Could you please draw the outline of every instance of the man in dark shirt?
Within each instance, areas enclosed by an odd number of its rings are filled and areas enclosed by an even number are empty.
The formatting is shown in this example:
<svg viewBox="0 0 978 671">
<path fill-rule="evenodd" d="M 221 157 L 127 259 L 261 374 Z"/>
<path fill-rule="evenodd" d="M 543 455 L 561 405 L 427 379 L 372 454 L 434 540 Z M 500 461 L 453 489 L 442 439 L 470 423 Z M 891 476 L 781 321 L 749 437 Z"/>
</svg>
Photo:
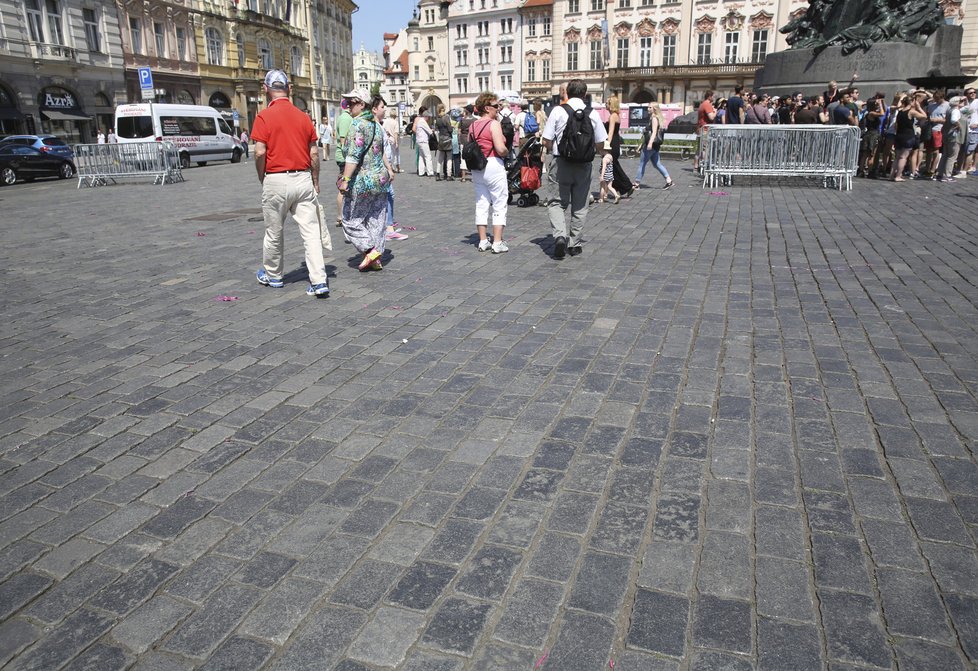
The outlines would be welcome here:
<svg viewBox="0 0 978 671">
<path fill-rule="evenodd" d="M 726 124 L 744 124 L 744 109 L 745 103 L 742 96 L 743 88 L 742 84 L 735 86 L 735 94 L 727 100 L 726 114 L 724 118 Z"/>
<path fill-rule="evenodd" d="M 850 107 L 851 99 L 851 93 L 847 90 L 842 93 L 841 98 L 838 103 L 831 107 L 832 112 L 831 123 L 835 125 L 857 125 L 857 118 Z"/>
<path fill-rule="evenodd" d="M 802 100 L 801 107 L 795 112 L 795 124 L 820 124 L 817 102 L 817 97 L 813 97 L 807 101 Z"/>
</svg>

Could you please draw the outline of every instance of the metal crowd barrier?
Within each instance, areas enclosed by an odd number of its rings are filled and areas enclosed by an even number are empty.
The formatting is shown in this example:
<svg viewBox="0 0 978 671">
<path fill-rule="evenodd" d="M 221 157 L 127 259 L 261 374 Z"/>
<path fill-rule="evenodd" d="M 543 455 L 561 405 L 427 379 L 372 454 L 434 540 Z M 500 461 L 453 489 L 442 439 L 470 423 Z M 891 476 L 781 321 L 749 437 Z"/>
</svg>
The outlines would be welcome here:
<svg viewBox="0 0 978 671">
<path fill-rule="evenodd" d="M 859 128 L 851 126 L 789 125 L 718 125 L 708 127 L 702 139 L 702 170 L 704 178 L 703 187 L 729 184 L 734 176 L 800 176 L 821 178 L 823 185 L 851 191 L 853 178 L 856 174 L 861 136 Z"/>
<path fill-rule="evenodd" d="M 121 179 L 140 178 L 151 177 L 154 184 L 164 184 L 184 181 L 177 148 L 174 143 L 167 141 L 100 144 L 82 144 L 74 145 L 75 158 L 79 189 L 83 185 L 92 187 L 106 185 L 110 182 L 115 183 Z"/>
</svg>

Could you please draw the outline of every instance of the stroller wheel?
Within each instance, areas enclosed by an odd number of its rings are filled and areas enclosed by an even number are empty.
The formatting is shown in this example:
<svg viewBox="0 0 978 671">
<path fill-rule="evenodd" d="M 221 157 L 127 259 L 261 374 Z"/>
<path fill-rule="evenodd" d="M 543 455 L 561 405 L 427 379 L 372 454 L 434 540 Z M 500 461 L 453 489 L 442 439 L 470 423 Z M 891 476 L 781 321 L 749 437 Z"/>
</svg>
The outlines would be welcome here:
<svg viewBox="0 0 978 671">
<path fill-rule="evenodd" d="M 539 196 L 535 193 L 531 194 L 528 198 L 528 204 L 531 206 L 535 206 L 539 204 Z"/>
<path fill-rule="evenodd" d="M 528 204 L 527 200 L 524 196 L 520 196 L 517 200 L 517 206 L 520 207 L 524 207 Z"/>
</svg>

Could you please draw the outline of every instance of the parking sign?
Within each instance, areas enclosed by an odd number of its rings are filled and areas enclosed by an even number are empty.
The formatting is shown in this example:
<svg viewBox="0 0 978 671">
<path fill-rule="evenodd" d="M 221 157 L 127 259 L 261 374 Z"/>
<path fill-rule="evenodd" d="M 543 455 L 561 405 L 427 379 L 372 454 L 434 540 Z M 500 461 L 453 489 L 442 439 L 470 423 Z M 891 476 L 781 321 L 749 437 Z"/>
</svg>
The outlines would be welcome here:
<svg viewBox="0 0 978 671">
<path fill-rule="evenodd" d="M 154 97 L 154 89 L 151 68 L 147 67 L 141 67 L 137 69 L 141 92 L 141 97 L 145 100 L 152 100 Z"/>
</svg>

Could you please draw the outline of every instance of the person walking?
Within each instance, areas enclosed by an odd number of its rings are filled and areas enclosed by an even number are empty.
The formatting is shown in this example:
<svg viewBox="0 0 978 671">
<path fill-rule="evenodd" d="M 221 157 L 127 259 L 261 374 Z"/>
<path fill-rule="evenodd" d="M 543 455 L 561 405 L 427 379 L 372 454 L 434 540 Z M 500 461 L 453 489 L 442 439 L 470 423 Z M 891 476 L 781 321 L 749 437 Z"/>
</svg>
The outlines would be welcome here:
<svg viewBox="0 0 978 671">
<path fill-rule="evenodd" d="M 449 173 L 449 165 L 451 164 L 453 127 L 451 118 L 443 105 L 439 105 L 437 109 L 438 114 L 434 124 L 437 146 L 435 164 L 435 171 L 436 181 L 449 180 L 453 179 Z"/>
<path fill-rule="evenodd" d="M 427 120 L 429 113 L 426 107 L 421 107 L 414 123 L 414 132 L 418 154 L 417 172 L 418 176 L 432 176 L 436 174 L 432 161 L 431 150 L 429 142 L 433 132 Z"/>
<path fill-rule="evenodd" d="M 508 252 L 508 247 L 503 240 L 503 235 L 506 224 L 508 193 L 506 173 L 503 159 L 509 153 L 500 123 L 496 118 L 499 107 L 499 100 L 493 93 L 485 92 L 480 94 L 475 103 L 475 112 L 481 117 L 469 127 L 469 137 L 475 139 L 486 161 L 485 167 L 480 170 L 470 165 L 471 174 L 476 196 L 475 209 L 475 221 L 479 239 L 478 248 L 480 252 L 490 250 L 495 254 Z M 490 206 L 492 210 L 492 222 L 493 226 L 492 241 L 487 237 L 487 230 Z"/>
<path fill-rule="evenodd" d="M 345 167 L 346 149 L 346 141 L 354 116 L 361 112 L 365 103 L 362 99 L 357 98 L 358 91 L 354 90 L 342 96 L 341 105 L 341 113 L 336 120 L 335 141 L 336 147 L 334 157 L 338 167 L 339 175 L 343 174 Z M 342 226 L 342 213 L 343 201 L 342 194 L 337 195 L 337 224 Z"/>
<path fill-rule="evenodd" d="M 646 167 L 649 162 L 656 168 L 666 181 L 664 189 L 669 189 L 674 185 L 667 170 L 661 161 L 659 152 L 662 142 L 660 134 L 664 137 L 665 121 L 658 102 L 652 102 L 649 107 L 650 118 L 648 127 L 643 135 L 643 142 L 636 182 L 633 184 L 636 188 L 640 185 L 644 177 Z"/>
<path fill-rule="evenodd" d="M 322 151 L 323 160 L 327 160 L 331 152 L 331 146 L 333 142 L 333 129 L 328 117 L 324 117 L 320 125 L 320 144 Z"/>
<path fill-rule="evenodd" d="M 707 90 L 703 100 L 698 107 L 697 112 L 697 122 L 696 127 L 697 143 L 696 152 L 693 158 L 693 168 L 694 172 L 699 172 L 700 157 L 704 150 L 704 137 L 710 124 L 714 122 L 716 116 L 716 112 L 712 103 L 716 94 L 711 90 Z M 750 122 L 745 119 L 745 124 Z"/>
<path fill-rule="evenodd" d="M 960 140 L 960 123 L 961 115 L 960 108 L 965 99 L 960 96 L 953 96 L 948 102 L 949 108 L 945 115 L 945 120 L 942 126 L 942 141 L 941 156 L 937 170 L 937 180 L 943 182 L 953 182 L 953 172 L 958 153 L 958 147 Z"/>
<path fill-rule="evenodd" d="M 320 224 L 318 204 L 320 166 L 316 130 L 308 115 L 294 106 L 289 100 L 290 84 L 284 71 L 272 69 L 266 75 L 262 87 L 269 105 L 257 115 L 252 130 L 255 146 L 257 176 L 262 184 L 262 210 L 265 226 L 262 267 L 256 272 L 257 281 L 264 286 L 279 288 L 284 287 L 284 220 L 290 213 L 298 225 L 305 249 L 305 261 L 310 283 L 306 293 L 311 296 L 326 297 L 330 292 L 323 255 L 323 239 Z"/>
<path fill-rule="evenodd" d="M 386 115 L 382 125 L 387 134 L 389 151 L 388 158 L 394 171 L 398 173 L 401 173 L 399 149 L 400 135 L 400 125 L 398 122 L 396 110 L 390 117 Z"/>
<path fill-rule="evenodd" d="M 607 100 L 607 108 L 610 113 L 607 126 L 614 179 L 612 183 L 614 190 L 623 198 L 630 198 L 634 189 L 633 182 L 628 176 L 620 162 L 622 140 L 620 132 L 620 101 L 617 96 L 613 96 Z"/>
<path fill-rule="evenodd" d="M 344 231 L 355 248 L 364 255 L 358 267 L 361 272 L 382 269 L 381 258 L 385 249 L 388 205 L 388 192 L 395 173 L 385 165 L 384 154 L 385 132 L 381 126 L 386 112 L 386 102 L 382 96 L 374 96 L 370 101 L 370 106 L 355 118 L 350 130 L 350 139 L 343 176 L 338 182 L 338 188 L 344 199 L 343 215 Z M 367 92 L 362 92 L 363 99 L 367 99 Z"/>
<path fill-rule="evenodd" d="M 106 144 L 106 134 L 100 127 L 97 132 L 96 143 L 100 145 Z"/>
<path fill-rule="evenodd" d="M 250 139 L 246 130 L 242 130 L 239 136 L 239 140 L 241 144 L 245 159 L 248 159 L 250 156 L 250 150 L 249 143 Z"/>
<path fill-rule="evenodd" d="M 542 136 L 545 147 L 554 157 L 555 170 L 550 171 L 548 178 L 557 190 L 557 198 L 550 198 L 548 209 L 554 240 L 554 257 L 561 260 L 569 250 L 572 257 L 582 252 L 582 234 L 586 219 L 595 153 L 605 154 L 604 144 L 608 136 L 598 113 L 585 104 L 584 98 L 587 93 L 587 85 L 583 80 L 575 79 L 567 83 L 568 102 L 553 109 L 546 122 Z M 565 215 L 570 208 L 570 224 Z"/>
</svg>

